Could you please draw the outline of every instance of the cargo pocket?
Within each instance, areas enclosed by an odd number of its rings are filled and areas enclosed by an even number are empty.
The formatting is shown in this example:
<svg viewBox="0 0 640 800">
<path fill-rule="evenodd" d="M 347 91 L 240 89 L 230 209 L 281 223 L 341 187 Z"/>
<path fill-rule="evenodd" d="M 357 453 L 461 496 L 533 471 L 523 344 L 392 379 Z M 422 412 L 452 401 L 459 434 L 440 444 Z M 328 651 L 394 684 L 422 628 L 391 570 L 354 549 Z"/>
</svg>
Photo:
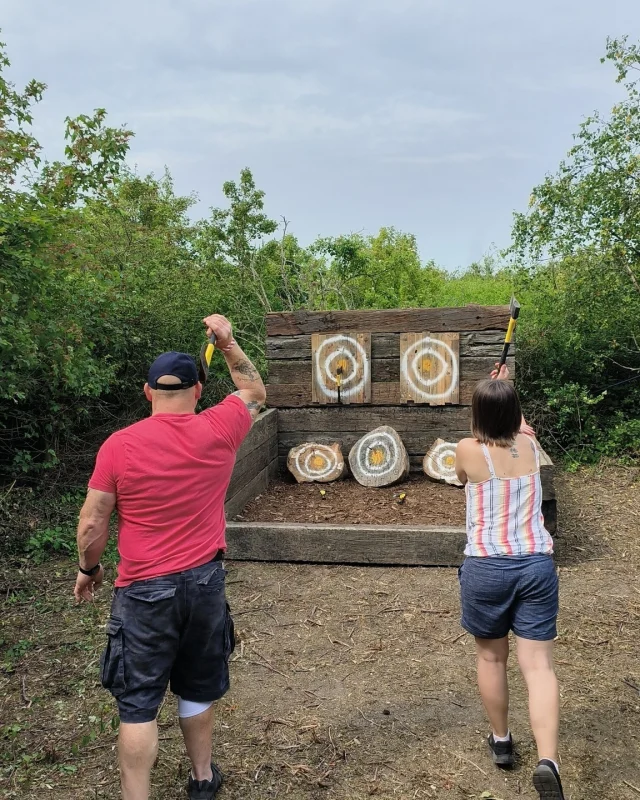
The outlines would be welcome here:
<svg viewBox="0 0 640 800">
<path fill-rule="evenodd" d="M 235 632 L 234 623 L 232 618 L 229 604 L 225 601 L 225 607 L 224 642 L 224 656 L 227 661 L 235 649 Z"/>
<path fill-rule="evenodd" d="M 102 686 L 110 691 L 115 698 L 121 695 L 125 690 L 124 662 L 123 653 L 123 640 L 122 619 L 111 615 L 106 626 L 106 630 L 108 638 L 107 645 L 101 657 L 100 670 Z"/>
</svg>

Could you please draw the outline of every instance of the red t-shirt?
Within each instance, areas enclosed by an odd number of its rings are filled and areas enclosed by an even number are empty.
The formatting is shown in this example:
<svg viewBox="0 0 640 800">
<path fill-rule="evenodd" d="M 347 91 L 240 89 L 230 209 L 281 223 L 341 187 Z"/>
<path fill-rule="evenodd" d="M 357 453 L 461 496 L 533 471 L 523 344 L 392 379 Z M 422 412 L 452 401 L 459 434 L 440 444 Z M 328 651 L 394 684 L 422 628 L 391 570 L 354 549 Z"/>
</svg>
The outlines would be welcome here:
<svg viewBox="0 0 640 800">
<path fill-rule="evenodd" d="M 218 550 L 226 548 L 224 504 L 235 461 L 236 452 L 251 427 L 252 421 L 246 406 L 239 397 L 232 395 L 219 404 L 198 414 L 156 414 L 111 435 L 99 450 L 89 488 L 116 494 L 116 507 L 118 515 L 118 546 L 120 557 L 116 586 L 128 586 L 131 582 L 175 573 L 201 565 L 212 559 Z"/>
</svg>

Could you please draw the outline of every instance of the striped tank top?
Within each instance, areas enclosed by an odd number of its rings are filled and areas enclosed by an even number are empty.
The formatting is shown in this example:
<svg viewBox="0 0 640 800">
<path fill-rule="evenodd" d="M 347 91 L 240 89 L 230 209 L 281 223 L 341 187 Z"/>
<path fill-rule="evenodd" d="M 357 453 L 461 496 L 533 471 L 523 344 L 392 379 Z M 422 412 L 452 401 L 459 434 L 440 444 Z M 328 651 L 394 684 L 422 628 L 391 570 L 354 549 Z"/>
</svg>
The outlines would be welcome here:
<svg viewBox="0 0 640 800">
<path fill-rule="evenodd" d="M 542 489 L 540 475 L 539 454 L 535 443 L 531 441 L 536 460 L 536 472 L 530 475 L 514 478 L 497 478 L 487 445 L 481 445 L 490 475 L 489 479 L 478 483 L 467 482 L 466 487 L 466 520 L 467 542 L 464 555 L 476 557 L 499 556 L 517 556 L 537 554 L 551 554 L 553 550 L 553 540 L 545 527 L 541 510 L 542 500 Z"/>
</svg>

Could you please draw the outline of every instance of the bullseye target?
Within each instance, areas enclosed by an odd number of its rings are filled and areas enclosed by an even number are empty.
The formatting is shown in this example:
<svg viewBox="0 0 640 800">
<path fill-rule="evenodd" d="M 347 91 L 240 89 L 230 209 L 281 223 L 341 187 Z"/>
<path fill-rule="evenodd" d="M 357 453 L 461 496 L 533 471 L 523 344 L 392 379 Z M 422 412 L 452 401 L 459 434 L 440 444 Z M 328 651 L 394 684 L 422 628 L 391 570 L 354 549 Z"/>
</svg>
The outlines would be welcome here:
<svg viewBox="0 0 640 800">
<path fill-rule="evenodd" d="M 312 335 L 312 402 L 349 404 L 371 402 L 370 347 L 370 334 L 341 333 L 333 335 Z"/>
<path fill-rule="evenodd" d="M 287 460 L 288 468 L 299 483 L 308 482 L 330 482 L 342 477 L 345 466 L 339 442 L 329 445 L 307 442 L 291 449 Z"/>
<path fill-rule="evenodd" d="M 401 363 L 400 370 L 401 398 L 403 402 L 425 403 L 432 405 L 440 405 L 459 402 L 459 334 L 436 334 L 424 333 L 422 334 L 402 334 L 401 339 Z"/>
<path fill-rule="evenodd" d="M 437 439 L 426 455 L 423 462 L 423 469 L 426 475 L 435 480 L 442 481 L 449 484 L 460 486 L 462 485 L 458 479 L 455 471 L 456 455 L 456 444 Z"/>
<path fill-rule="evenodd" d="M 363 485 L 373 487 L 391 485 L 408 474 L 409 462 L 406 450 L 398 434 L 391 427 L 383 426 L 360 438 L 353 447 L 349 455 L 349 463 L 352 472 L 357 481 Z"/>
</svg>

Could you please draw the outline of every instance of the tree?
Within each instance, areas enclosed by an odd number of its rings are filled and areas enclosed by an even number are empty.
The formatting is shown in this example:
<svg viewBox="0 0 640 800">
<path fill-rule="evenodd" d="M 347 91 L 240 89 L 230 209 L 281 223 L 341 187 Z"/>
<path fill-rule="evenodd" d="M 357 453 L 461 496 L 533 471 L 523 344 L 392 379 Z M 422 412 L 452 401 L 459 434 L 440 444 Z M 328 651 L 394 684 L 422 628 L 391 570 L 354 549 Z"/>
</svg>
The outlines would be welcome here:
<svg viewBox="0 0 640 800">
<path fill-rule="evenodd" d="M 69 420 L 60 414 L 59 399 L 66 395 L 87 396 L 101 393 L 113 372 L 111 366 L 92 359 L 91 306 L 77 303 L 79 295 L 92 296 L 84 276 L 68 268 L 74 243 L 69 237 L 70 223 L 78 212 L 75 203 L 97 191 L 117 174 L 122 165 L 131 131 L 106 127 L 104 113 L 67 120 L 66 133 L 69 143 L 66 161 L 50 165 L 41 163 L 40 146 L 31 131 L 33 106 L 41 99 L 46 85 L 32 80 L 21 93 L 1 74 L 11 65 L 3 47 L 0 43 L 0 309 L 0 430 L 0 459 L 27 470 L 36 456 L 43 464 L 55 458 L 55 444 L 61 427 Z M 75 408 L 69 415 L 74 418 L 81 409 Z"/>
<path fill-rule="evenodd" d="M 580 250 L 590 248 L 607 259 L 611 265 L 623 271 L 636 291 L 640 294 L 640 79 L 629 74 L 640 71 L 640 48 L 623 39 L 607 39 L 606 55 L 601 61 L 611 60 L 617 68 L 617 81 L 625 85 L 627 98 L 614 106 L 608 119 L 596 111 L 583 122 L 566 160 L 562 162 L 556 175 L 550 176 L 532 192 L 528 213 L 516 214 L 513 232 L 515 252 L 538 259 L 545 256 L 555 259 L 573 255 Z"/>
<path fill-rule="evenodd" d="M 557 171 L 532 191 L 528 212 L 515 215 L 512 253 L 525 260 L 516 269 L 515 278 L 524 303 L 521 325 L 521 389 L 539 421 L 566 446 L 591 455 L 604 452 L 613 455 L 640 453 L 640 423 L 637 412 L 640 396 L 640 300 L 640 77 L 640 48 L 624 39 L 608 40 L 604 61 L 612 61 L 617 70 L 617 81 L 625 86 L 626 96 L 606 117 L 596 112 L 581 124 L 575 143 Z"/>
</svg>

